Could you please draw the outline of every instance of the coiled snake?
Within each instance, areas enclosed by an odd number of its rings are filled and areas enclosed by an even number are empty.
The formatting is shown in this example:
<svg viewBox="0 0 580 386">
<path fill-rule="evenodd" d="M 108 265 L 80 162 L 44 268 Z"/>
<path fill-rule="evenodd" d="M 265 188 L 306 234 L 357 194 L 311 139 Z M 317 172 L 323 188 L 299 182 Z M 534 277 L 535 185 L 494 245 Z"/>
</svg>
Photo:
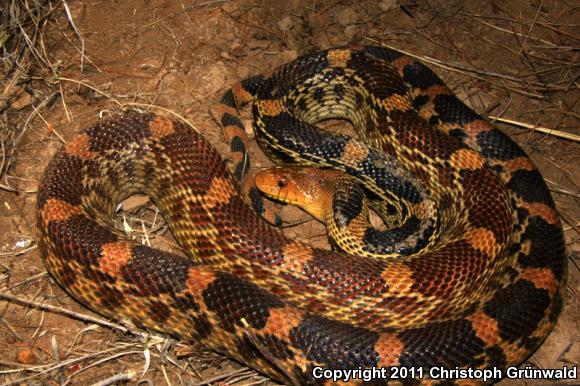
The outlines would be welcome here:
<svg viewBox="0 0 580 386">
<path fill-rule="evenodd" d="M 182 123 L 152 114 L 130 113 L 95 124 L 72 139 L 49 163 L 39 188 L 37 218 L 40 246 L 48 271 L 73 298 L 102 315 L 201 343 L 288 384 L 323 384 L 311 372 L 316 365 L 335 370 L 376 366 L 488 368 L 519 364 L 536 349 L 551 330 L 562 307 L 566 271 L 563 235 L 551 196 L 539 172 L 516 144 L 461 103 L 428 68 L 397 52 L 372 46 L 359 49 L 335 49 L 308 54 L 267 75 L 252 77 L 229 90 L 216 110 L 238 160 L 247 162 L 246 145 L 236 104 L 254 100 L 255 129 L 260 145 L 270 153 L 284 151 L 278 158 L 354 171 L 373 190 L 376 184 L 388 196 L 394 191 L 409 195 L 415 188 L 396 182 L 382 186 L 378 175 L 400 175 L 389 167 L 395 157 L 422 192 L 419 196 L 436 209 L 433 234 L 420 250 L 406 250 L 410 256 L 380 258 L 318 249 L 288 238 L 260 218 L 244 201 L 237 183 L 217 151 L 198 133 Z M 111 217 L 118 202 L 134 192 L 146 192 L 161 210 L 187 257 L 164 252 L 136 243 L 112 227 Z M 360 141 L 332 136 L 309 125 L 316 120 L 345 115 L 373 147 L 363 147 Z M 406 219 L 406 203 L 397 204 L 385 211 Z M 405 385 L 430 381 L 425 379 L 403 379 Z M 245 174 L 245 167 L 235 166 L 238 178 Z"/>
</svg>

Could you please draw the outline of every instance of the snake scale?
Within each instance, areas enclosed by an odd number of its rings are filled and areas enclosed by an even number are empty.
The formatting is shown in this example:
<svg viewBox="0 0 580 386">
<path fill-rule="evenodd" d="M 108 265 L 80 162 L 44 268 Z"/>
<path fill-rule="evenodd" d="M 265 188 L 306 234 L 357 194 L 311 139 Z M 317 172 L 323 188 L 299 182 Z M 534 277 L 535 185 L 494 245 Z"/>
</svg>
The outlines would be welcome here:
<svg viewBox="0 0 580 386">
<path fill-rule="evenodd" d="M 266 75 L 251 77 L 227 91 L 216 111 L 234 153 L 236 177 L 229 173 L 228 165 L 206 139 L 185 124 L 154 114 L 132 112 L 96 123 L 73 138 L 50 160 L 39 188 L 37 210 L 40 249 L 49 272 L 73 298 L 104 316 L 203 344 L 287 384 L 328 384 L 311 373 L 316 366 L 335 369 L 399 366 L 418 368 L 502 368 L 520 363 L 534 351 L 553 328 L 562 307 L 566 273 L 565 247 L 560 222 L 544 179 L 523 151 L 511 140 L 459 101 L 429 68 L 395 51 L 377 47 L 322 50 L 299 58 Z M 383 258 L 317 249 L 288 237 L 267 223 L 246 202 L 235 178 L 244 176 L 247 164 L 247 142 L 237 107 L 253 100 L 255 133 L 262 148 L 284 160 L 357 171 L 361 180 L 380 185 L 376 170 L 383 170 L 381 159 L 395 159 L 432 198 L 419 194 L 436 208 L 434 242 L 408 255 Z M 119 201 L 136 192 L 146 192 L 159 207 L 187 256 L 169 253 L 136 243 L 112 226 L 111 218 Z M 358 130 L 361 140 L 331 135 L 312 126 L 313 121 L 336 116 L 347 117 Z M 427 377 L 398 380 L 404 384 L 439 383 L 480 384 L 481 380 L 433 380 Z M 396 184 L 384 191 L 412 192 Z M 404 217 L 405 205 L 396 203 L 394 211 Z"/>
</svg>

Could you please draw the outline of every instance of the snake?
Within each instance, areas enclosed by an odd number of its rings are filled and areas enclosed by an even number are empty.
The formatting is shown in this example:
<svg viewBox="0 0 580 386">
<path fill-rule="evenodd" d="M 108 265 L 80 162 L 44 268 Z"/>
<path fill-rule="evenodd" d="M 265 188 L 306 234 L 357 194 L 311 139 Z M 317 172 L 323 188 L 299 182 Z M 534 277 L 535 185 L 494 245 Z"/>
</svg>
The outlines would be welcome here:
<svg viewBox="0 0 580 386">
<path fill-rule="evenodd" d="M 148 112 L 131 111 L 102 120 L 76 134 L 48 163 L 39 187 L 37 201 L 38 245 L 49 273 L 72 298 L 105 317 L 183 340 L 198 342 L 286 384 L 363 384 L 362 377 L 323 378 L 319 371 L 367 370 L 372 368 L 417 370 L 410 375 L 372 379 L 375 384 L 484 384 L 490 380 L 436 377 L 429 369 L 502 369 L 520 364 L 534 352 L 552 330 L 563 306 L 566 278 L 566 254 L 560 221 L 549 191 L 538 169 L 516 143 L 459 100 L 429 67 L 399 52 L 379 46 L 328 49 L 307 54 L 274 70 L 238 82 L 225 92 L 214 111 L 230 144 L 232 156 L 226 161 L 205 137 L 183 121 Z M 384 247 L 385 232 L 355 231 L 353 236 L 362 246 L 362 253 L 317 248 L 288 236 L 262 218 L 263 206 L 254 191 L 253 183 L 246 189 L 239 184 L 249 165 L 248 142 L 238 107 L 251 101 L 255 135 L 262 149 L 283 162 L 353 173 L 372 203 L 387 197 L 387 204 L 375 204 L 396 229 L 414 222 Z M 138 191 L 147 194 L 159 208 L 184 254 L 168 252 L 138 243 L 113 226 L 112 218 L 119 202 Z M 350 120 L 360 138 L 335 135 L 315 126 L 318 121 L 335 117 Z M 361 211 L 360 205 L 349 205 L 349 197 L 337 209 L 337 228 L 346 228 Z M 408 239 L 422 240 L 420 248 L 411 247 Z"/>
</svg>

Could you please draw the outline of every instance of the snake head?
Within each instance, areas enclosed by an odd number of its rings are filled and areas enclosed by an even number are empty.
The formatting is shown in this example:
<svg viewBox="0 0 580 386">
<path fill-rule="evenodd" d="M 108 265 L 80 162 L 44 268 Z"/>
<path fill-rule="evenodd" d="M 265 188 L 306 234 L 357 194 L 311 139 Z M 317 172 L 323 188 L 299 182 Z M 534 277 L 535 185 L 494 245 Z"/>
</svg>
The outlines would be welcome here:
<svg viewBox="0 0 580 386">
<path fill-rule="evenodd" d="M 345 174 L 339 171 L 322 169 L 313 167 L 277 166 L 258 172 L 255 177 L 255 183 L 257 188 L 268 197 L 281 202 L 298 206 L 318 220 L 324 222 L 327 213 L 331 208 L 334 186 L 343 183 Z"/>
</svg>

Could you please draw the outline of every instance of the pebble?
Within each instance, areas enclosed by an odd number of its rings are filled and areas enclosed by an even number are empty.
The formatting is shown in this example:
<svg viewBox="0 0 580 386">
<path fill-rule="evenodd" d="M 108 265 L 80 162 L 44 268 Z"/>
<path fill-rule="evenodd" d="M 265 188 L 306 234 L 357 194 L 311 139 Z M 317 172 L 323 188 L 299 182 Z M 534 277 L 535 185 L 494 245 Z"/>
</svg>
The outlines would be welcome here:
<svg viewBox="0 0 580 386">
<path fill-rule="evenodd" d="M 255 34 L 254 39 L 250 39 L 248 42 L 248 48 L 251 50 L 261 49 L 265 49 L 269 47 L 271 43 L 271 41 L 261 37 L 261 34 Z"/>
<path fill-rule="evenodd" d="M 17 98 L 11 103 L 11 107 L 16 110 L 20 110 L 32 104 L 32 96 L 28 93 L 23 90 L 22 90 Z"/>
<path fill-rule="evenodd" d="M 121 204 L 121 208 L 125 211 L 131 211 L 135 209 L 148 203 L 149 201 L 149 197 L 145 195 L 137 194 L 131 196 L 124 200 Z"/>
<path fill-rule="evenodd" d="M 16 361 L 19 363 L 29 365 L 34 363 L 38 360 L 36 356 L 31 350 L 27 349 L 19 349 L 17 352 L 16 357 Z"/>
<path fill-rule="evenodd" d="M 356 35 L 358 31 L 358 30 L 357 26 L 353 24 L 354 25 L 350 25 L 344 28 L 344 32 L 348 39 L 352 40 Z"/>
<path fill-rule="evenodd" d="M 358 15 L 352 8 L 348 7 L 349 8 L 345 8 L 338 13 L 337 17 L 337 21 L 340 26 L 345 27 L 354 24 L 358 21 Z"/>
<path fill-rule="evenodd" d="M 285 32 L 289 30 L 293 27 L 294 24 L 290 16 L 286 16 L 277 23 L 277 24 L 281 31 Z"/>
<path fill-rule="evenodd" d="M 298 55 L 296 50 L 284 50 L 280 55 L 283 63 L 284 62 L 285 63 L 293 60 L 297 58 Z"/>
<path fill-rule="evenodd" d="M 382 0 L 378 5 L 379 9 L 384 12 L 389 10 L 397 8 L 399 5 L 397 0 Z"/>
<path fill-rule="evenodd" d="M 236 73 L 239 79 L 244 79 L 248 77 L 252 72 L 252 68 L 250 68 L 250 66 L 245 65 L 241 65 L 236 69 Z"/>
</svg>

